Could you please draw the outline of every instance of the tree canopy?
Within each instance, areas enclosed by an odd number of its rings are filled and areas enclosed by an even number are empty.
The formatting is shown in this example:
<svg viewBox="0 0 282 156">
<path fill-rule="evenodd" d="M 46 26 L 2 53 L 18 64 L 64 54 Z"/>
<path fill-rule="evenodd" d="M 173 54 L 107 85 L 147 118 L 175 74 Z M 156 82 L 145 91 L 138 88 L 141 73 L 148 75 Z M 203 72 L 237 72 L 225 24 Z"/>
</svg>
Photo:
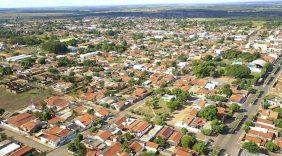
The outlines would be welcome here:
<svg viewBox="0 0 282 156">
<path fill-rule="evenodd" d="M 236 65 L 230 65 L 225 68 L 225 75 L 236 78 L 246 78 L 250 75 L 251 71 L 250 70 L 247 66 L 243 65 L 238 65 L 234 64 Z"/>
<path fill-rule="evenodd" d="M 60 53 L 64 53 L 68 51 L 66 44 L 56 40 L 50 40 L 52 41 L 48 41 L 44 43 L 43 42 L 42 48 L 47 51 L 51 53 L 60 54 Z"/>
<path fill-rule="evenodd" d="M 217 119 L 217 114 L 218 110 L 217 110 L 216 106 L 212 105 L 210 105 L 204 108 L 199 112 L 199 116 L 200 116 L 210 121 L 215 120 L 213 119 Z"/>
<path fill-rule="evenodd" d="M 255 154 L 260 152 L 260 148 L 256 143 L 252 142 L 245 142 L 242 147 L 251 153 L 255 153 Z"/>
</svg>

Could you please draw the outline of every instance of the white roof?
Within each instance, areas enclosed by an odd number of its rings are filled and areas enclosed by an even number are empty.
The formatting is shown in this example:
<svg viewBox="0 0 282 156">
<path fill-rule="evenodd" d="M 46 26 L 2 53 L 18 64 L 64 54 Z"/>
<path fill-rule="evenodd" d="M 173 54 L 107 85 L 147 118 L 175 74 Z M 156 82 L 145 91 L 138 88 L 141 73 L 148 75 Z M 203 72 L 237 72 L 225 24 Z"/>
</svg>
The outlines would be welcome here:
<svg viewBox="0 0 282 156">
<path fill-rule="evenodd" d="M 12 62 L 16 61 L 27 58 L 32 57 L 32 55 L 27 55 L 23 54 L 21 55 L 15 56 L 7 58 L 6 57 L 6 61 L 8 61 L 9 62 L 10 61 L 14 61 Z"/>
<path fill-rule="evenodd" d="M 15 143 L 13 143 L 9 144 L 9 145 L 5 147 L 0 150 L 0 155 L 6 155 L 18 149 L 19 147 L 20 149 L 20 145 L 19 145 Z"/>
<path fill-rule="evenodd" d="M 258 59 L 253 61 L 252 60 L 251 64 L 257 64 L 255 65 L 265 66 L 263 65 L 267 62 L 261 59 Z"/>
</svg>

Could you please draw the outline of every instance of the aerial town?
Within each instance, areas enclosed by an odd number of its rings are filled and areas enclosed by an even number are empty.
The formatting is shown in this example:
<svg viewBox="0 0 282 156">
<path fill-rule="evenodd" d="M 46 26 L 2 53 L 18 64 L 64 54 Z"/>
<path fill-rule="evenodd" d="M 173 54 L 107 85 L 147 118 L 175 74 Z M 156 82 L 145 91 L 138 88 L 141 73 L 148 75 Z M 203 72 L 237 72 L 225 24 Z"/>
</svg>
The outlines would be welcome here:
<svg viewBox="0 0 282 156">
<path fill-rule="evenodd" d="M 25 156 L 39 156 L 43 155 L 56 156 L 74 155 L 81 156 L 166 156 L 229 155 L 282 155 L 282 30 L 281 23 L 270 21 L 257 22 L 220 19 L 205 19 L 126 17 L 102 18 L 93 16 L 77 18 L 32 18 L 28 20 L 1 20 L 0 29 L 0 155 Z"/>
</svg>

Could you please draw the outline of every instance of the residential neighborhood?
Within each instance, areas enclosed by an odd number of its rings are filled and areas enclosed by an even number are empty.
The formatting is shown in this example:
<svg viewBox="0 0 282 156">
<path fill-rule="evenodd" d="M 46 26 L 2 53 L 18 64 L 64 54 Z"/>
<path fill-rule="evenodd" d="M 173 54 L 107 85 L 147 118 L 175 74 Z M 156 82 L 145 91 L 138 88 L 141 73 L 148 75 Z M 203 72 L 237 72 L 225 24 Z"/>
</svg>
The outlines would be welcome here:
<svg viewBox="0 0 282 156">
<path fill-rule="evenodd" d="M 0 155 L 24 156 L 29 155 L 66 156 L 70 155 L 87 156 L 162 156 L 231 155 L 282 155 L 282 58 L 282 35 L 281 22 L 275 25 L 273 21 L 242 21 L 234 19 L 151 18 L 141 17 L 108 17 L 82 16 L 69 18 L 36 18 L 8 20 L 0 20 L 0 149 Z"/>
</svg>

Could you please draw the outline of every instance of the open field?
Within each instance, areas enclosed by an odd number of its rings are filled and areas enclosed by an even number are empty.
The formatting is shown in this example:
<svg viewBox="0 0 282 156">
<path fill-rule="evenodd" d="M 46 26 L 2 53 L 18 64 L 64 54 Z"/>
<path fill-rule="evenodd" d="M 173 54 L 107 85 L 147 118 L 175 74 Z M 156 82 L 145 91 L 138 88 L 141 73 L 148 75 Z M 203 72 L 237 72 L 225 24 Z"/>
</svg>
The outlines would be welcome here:
<svg viewBox="0 0 282 156">
<path fill-rule="evenodd" d="M 157 108 L 153 109 L 150 107 L 145 105 L 145 102 L 141 105 L 134 110 L 137 111 L 145 115 L 149 115 L 154 116 L 160 113 L 169 113 L 169 110 L 166 105 L 166 102 L 161 99 L 160 98 L 159 105 Z"/>
<path fill-rule="evenodd" d="M 52 94 L 51 90 L 33 89 L 23 93 L 17 94 L 12 93 L 8 91 L 3 87 L 1 85 L 0 90 L 0 108 L 2 108 L 8 111 L 13 112 L 20 109 L 24 108 L 29 105 L 31 101 L 40 101 L 45 99 L 51 96 Z"/>
</svg>

